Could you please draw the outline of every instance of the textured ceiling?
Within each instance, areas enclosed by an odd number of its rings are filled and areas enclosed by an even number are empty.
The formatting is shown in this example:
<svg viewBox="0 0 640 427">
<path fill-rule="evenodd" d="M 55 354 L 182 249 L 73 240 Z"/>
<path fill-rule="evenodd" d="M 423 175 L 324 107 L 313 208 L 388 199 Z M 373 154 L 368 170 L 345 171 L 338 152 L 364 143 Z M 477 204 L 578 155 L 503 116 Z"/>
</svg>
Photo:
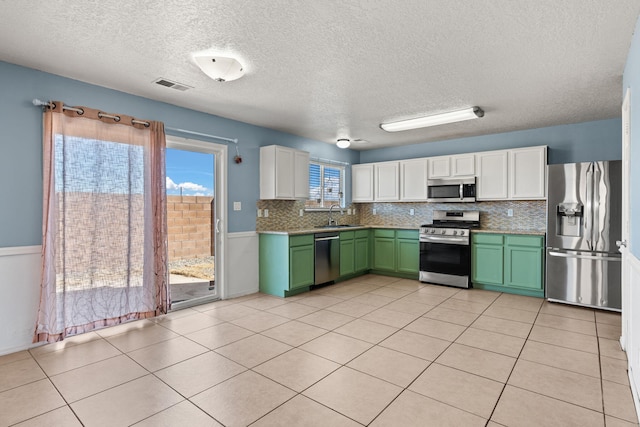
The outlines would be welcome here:
<svg viewBox="0 0 640 427">
<path fill-rule="evenodd" d="M 639 0 L 436 0 L 324 0 L 320 1 L 188 0 L 118 2 L 67 0 L 16 1 L 0 0 L 0 60 L 33 68 L 192 109 L 332 143 L 339 137 L 368 140 L 369 144 L 353 144 L 354 149 L 367 149 L 618 117 L 620 113 L 622 73 L 640 6 Z M 390 134 L 380 129 L 379 123 L 477 105 L 487 112 L 483 119 Z M 221 83 L 210 80 L 195 65 L 189 53 L 212 48 L 239 55 L 248 73 L 237 81 Z M 185 93 L 151 83 L 160 76 L 193 87 Z"/>
</svg>

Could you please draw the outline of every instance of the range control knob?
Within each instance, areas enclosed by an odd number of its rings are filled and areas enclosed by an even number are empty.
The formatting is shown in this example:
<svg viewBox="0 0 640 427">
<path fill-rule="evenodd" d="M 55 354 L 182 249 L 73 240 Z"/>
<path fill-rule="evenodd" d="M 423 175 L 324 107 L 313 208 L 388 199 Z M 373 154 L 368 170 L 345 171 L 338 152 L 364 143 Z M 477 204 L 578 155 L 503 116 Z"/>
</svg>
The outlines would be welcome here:
<svg viewBox="0 0 640 427">
<path fill-rule="evenodd" d="M 442 230 L 441 233 L 441 234 L 445 235 L 443 234 L 446 234 L 446 230 Z"/>
<path fill-rule="evenodd" d="M 464 236 L 464 232 L 465 234 L 464 230 L 461 230 L 459 234 L 461 235 L 459 236 Z"/>
<path fill-rule="evenodd" d="M 436 230 L 435 229 L 431 229 L 430 232 L 432 234 L 434 234 Z"/>
<path fill-rule="evenodd" d="M 454 230 L 452 234 L 455 236 L 456 234 L 457 236 L 457 231 Z"/>
</svg>

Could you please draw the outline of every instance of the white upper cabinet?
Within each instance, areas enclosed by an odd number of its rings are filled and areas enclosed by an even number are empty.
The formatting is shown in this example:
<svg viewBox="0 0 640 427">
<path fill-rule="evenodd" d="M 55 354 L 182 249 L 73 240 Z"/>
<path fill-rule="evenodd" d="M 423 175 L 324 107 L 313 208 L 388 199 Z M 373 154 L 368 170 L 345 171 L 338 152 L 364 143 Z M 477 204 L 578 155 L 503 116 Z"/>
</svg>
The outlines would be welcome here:
<svg viewBox="0 0 640 427">
<path fill-rule="evenodd" d="M 509 199 L 542 199 L 546 198 L 546 178 L 547 150 L 547 146 L 538 146 L 509 150 Z"/>
<path fill-rule="evenodd" d="M 433 179 L 468 176 L 475 176 L 475 154 L 466 154 L 434 157 L 428 158 L 428 175 L 429 179 Z"/>
<path fill-rule="evenodd" d="M 309 192 L 309 178 L 310 154 L 307 152 L 295 150 L 294 155 L 294 197 L 297 199 L 308 199 L 310 195 Z"/>
<path fill-rule="evenodd" d="M 399 184 L 399 161 L 394 161 L 392 162 L 383 162 L 374 164 L 374 201 L 400 201 Z"/>
<path fill-rule="evenodd" d="M 427 182 L 428 158 L 420 158 L 400 161 L 400 201 L 426 201 L 427 197 Z"/>
<path fill-rule="evenodd" d="M 273 145 L 260 148 L 260 198 L 264 200 L 273 199 L 284 199 L 288 200 L 299 199 L 305 199 L 309 197 L 309 153 L 281 146 Z"/>
<path fill-rule="evenodd" d="M 476 183 L 476 200 L 503 200 L 508 198 L 508 150 L 486 152 L 476 153 L 476 168 L 477 172 Z"/>
<path fill-rule="evenodd" d="M 432 179 L 451 177 L 451 173 L 450 156 L 442 156 L 440 157 L 432 157 L 428 158 L 428 178 Z"/>
<path fill-rule="evenodd" d="M 477 200 L 527 200 L 544 199 L 546 195 L 546 180 L 547 146 L 537 146 L 515 149 L 476 153 L 477 183 Z"/>
<path fill-rule="evenodd" d="M 352 184 L 352 202 L 374 202 L 374 164 L 360 164 L 351 166 Z"/>
<path fill-rule="evenodd" d="M 475 167 L 475 154 L 466 154 L 460 155 L 450 156 L 451 166 L 451 177 L 470 176 L 475 176 L 476 172 Z"/>
</svg>

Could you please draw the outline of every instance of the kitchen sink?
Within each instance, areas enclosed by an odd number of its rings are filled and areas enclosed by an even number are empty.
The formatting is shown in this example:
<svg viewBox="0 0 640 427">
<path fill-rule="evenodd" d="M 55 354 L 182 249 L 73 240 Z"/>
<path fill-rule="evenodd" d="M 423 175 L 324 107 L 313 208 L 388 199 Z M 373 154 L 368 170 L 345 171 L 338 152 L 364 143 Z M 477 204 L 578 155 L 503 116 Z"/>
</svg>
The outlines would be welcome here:
<svg viewBox="0 0 640 427">
<path fill-rule="evenodd" d="M 361 226 L 359 225 L 354 225 L 343 224 L 339 225 L 326 225 L 316 226 L 315 228 L 323 229 L 340 228 L 359 227 Z"/>
</svg>

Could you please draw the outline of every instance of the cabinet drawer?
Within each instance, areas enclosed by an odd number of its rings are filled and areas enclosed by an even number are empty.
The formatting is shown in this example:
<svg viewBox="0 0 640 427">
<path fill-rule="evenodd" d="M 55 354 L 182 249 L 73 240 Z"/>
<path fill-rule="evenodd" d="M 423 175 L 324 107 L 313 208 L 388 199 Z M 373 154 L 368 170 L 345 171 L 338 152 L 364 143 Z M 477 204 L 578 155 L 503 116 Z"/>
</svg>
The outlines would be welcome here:
<svg viewBox="0 0 640 427">
<path fill-rule="evenodd" d="M 355 232 L 353 231 L 348 231 L 346 232 L 340 232 L 340 239 L 341 241 L 346 240 L 353 240 L 354 238 Z"/>
<path fill-rule="evenodd" d="M 395 236 L 399 239 L 411 239 L 418 240 L 419 236 L 418 235 L 418 231 L 416 230 L 397 230 L 397 235 Z"/>
<path fill-rule="evenodd" d="M 395 238 L 395 230 L 387 229 L 375 229 L 374 232 L 374 236 L 376 237 L 391 238 Z"/>
<path fill-rule="evenodd" d="M 369 236 L 369 230 L 356 230 L 355 233 L 355 238 L 368 238 Z"/>
<path fill-rule="evenodd" d="M 506 235 L 506 244 L 510 246 L 524 246 L 540 248 L 543 247 L 543 236 L 515 235 Z"/>
<path fill-rule="evenodd" d="M 304 235 L 290 236 L 289 241 L 289 246 L 292 247 L 306 245 L 313 245 L 314 241 L 314 237 L 313 233 L 308 235 Z"/>
<path fill-rule="evenodd" d="M 490 244 L 503 245 L 503 235 L 499 234 L 472 233 L 472 242 L 476 244 Z"/>
</svg>

